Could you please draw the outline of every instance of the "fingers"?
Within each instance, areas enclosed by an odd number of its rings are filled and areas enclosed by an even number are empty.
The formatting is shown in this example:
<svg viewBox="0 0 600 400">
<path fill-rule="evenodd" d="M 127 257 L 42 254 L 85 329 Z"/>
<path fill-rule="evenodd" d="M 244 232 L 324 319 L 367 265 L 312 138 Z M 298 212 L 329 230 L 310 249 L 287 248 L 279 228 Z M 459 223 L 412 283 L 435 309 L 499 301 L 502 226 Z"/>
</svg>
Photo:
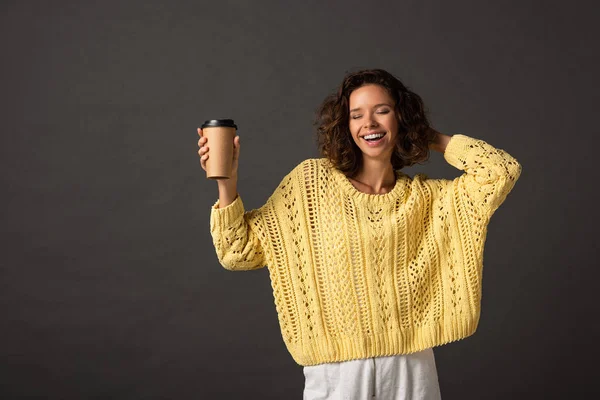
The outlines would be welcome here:
<svg viewBox="0 0 600 400">
<path fill-rule="evenodd" d="M 200 157 L 200 162 L 201 166 L 205 171 L 206 169 L 206 161 L 208 160 L 209 156 L 209 155 L 207 152 L 206 154 L 202 154 Z M 200 151 L 199 152 L 200 154 Z"/>
<path fill-rule="evenodd" d="M 206 138 L 201 138 L 198 142 L 199 149 L 198 154 L 201 155 L 202 155 L 208 152 L 209 148 L 206 144 L 207 141 Z"/>
<path fill-rule="evenodd" d="M 200 157 L 201 168 L 202 167 L 205 171 L 206 169 L 206 161 L 209 157 L 208 153 L 209 149 L 206 145 L 207 141 L 206 137 L 202 136 L 202 129 L 198 128 L 197 132 L 200 137 L 198 141 L 199 150 L 198 153 Z"/>
<path fill-rule="evenodd" d="M 202 129 L 198 128 L 197 131 L 200 136 L 201 136 L 199 140 L 198 141 L 198 146 L 201 147 L 205 145 L 208 140 L 209 139 L 203 136 L 202 135 Z"/>
<path fill-rule="evenodd" d="M 203 169 L 206 170 L 206 163 L 209 157 L 208 148 L 204 147 L 198 151 L 200 158 L 200 163 Z"/>
<path fill-rule="evenodd" d="M 197 132 L 200 137 L 198 143 L 199 148 L 198 153 L 200 157 L 200 162 L 203 169 L 206 169 L 206 161 L 209 157 L 209 148 L 207 144 L 208 139 L 202 135 L 202 129 L 198 128 Z M 234 159 L 237 160 L 239 156 L 240 150 L 240 137 L 235 135 L 234 142 Z"/>
</svg>

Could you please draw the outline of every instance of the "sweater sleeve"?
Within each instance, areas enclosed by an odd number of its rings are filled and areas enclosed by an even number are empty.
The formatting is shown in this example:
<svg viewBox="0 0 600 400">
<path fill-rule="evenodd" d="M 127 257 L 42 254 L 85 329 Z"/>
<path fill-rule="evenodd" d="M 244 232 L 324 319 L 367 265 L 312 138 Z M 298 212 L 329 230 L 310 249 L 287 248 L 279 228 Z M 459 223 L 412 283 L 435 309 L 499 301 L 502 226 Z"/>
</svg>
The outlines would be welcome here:
<svg viewBox="0 0 600 400">
<path fill-rule="evenodd" d="M 250 270 L 262 268 L 266 264 L 263 246 L 259 237 L 264 231 L 262 224 L 261 212 L 264 207 L 246 212 L 239 193 L 232 203 L 220 209 L 218 199 L 212 207 L 210 221 L 210 230 L 218 260 L 225 269 L 232 270 Z"/>
<path fill-rule="evenodd" d="M 520 176 L 522 168 L 519 162 L 505 151 L 494 147 L 482 140 L 459 134 L 454 134 L 446 146 L 444 157 L 448 163 L 465 172 L 452 181 L 450 187 L 453 195 L 458 197 L 457 200 L 471 205 L 473 210 L 478 212 L 487 219 L 491 217 L 498 207 L 502 204 Z"/>
<path fill-rule="evenodd" d="M 277 214 L 284 209 L 283 204 L 293 191 L 295 176 L 300 169 L 297 167 L 285 176 L 263 206 L 246 212 L 239 193 L 232 203 L 222 208 L 218 208 L 219 200 L 216 201 L 211 210 L 210 227 L 211 234 L 218 259 L 221 265 L 226 269 L 234 271 L 241 270 L 252 270 L 264 267 L 267 263 L 266 252 L 270 243 L 269 236 L 277 229 L 273 226 L 273 221 L 277 220 Z"/>
</svg>

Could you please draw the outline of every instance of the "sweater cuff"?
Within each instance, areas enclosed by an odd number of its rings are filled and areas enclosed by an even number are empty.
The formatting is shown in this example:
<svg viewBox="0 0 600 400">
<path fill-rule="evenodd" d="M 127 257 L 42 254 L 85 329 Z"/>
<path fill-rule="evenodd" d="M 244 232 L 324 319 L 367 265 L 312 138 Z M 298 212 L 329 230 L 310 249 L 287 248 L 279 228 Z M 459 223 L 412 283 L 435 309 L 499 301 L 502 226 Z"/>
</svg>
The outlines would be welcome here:
<svg viewBox="0 0 600 400">
<path fill-rule="evenodd" d="M 468 136 L 460 134 L 454 134 L 450 139 L 443 154 L 446 161 L 451 165 L 461 170 L 465 170 L 467 155 L 470 151 L 471 145 L 477 140 Z"/>
<path fill-rule="evenodd" d="M 239 193 L 231 204 L 219 209 L 219 199 L 215 202 L 211 209 L 211 219 L 218 219 L 222 226 L 231 226 L 236 220 L 244 215 L 245 209 Z"/>
</svg>

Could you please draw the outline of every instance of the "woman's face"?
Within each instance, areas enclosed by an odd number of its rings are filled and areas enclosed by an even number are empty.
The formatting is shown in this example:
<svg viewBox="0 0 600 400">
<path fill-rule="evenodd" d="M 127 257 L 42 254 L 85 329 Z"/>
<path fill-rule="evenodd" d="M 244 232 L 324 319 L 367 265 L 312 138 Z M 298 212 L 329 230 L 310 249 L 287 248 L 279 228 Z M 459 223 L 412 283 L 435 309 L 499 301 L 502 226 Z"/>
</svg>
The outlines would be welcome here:
<svg viewBox="0 0 600 400">
<path fill-rule="evenodd" d="M 356 89 L 350 94 L 349 101 L 350 116 L 349 117 L 349 126 L 352 137 L 354 141 L 361 150 L 364 157 L 384 160 L 389 161 L 394 150 L 398 128 L 398 121 L 394 107 L 395 105 L 393 100 L 384 87 L 374 84 L 367 84 Z M 372 134 L 383 134 L 383 137 L 370 141 L 365 138 Z"/>
</svg>

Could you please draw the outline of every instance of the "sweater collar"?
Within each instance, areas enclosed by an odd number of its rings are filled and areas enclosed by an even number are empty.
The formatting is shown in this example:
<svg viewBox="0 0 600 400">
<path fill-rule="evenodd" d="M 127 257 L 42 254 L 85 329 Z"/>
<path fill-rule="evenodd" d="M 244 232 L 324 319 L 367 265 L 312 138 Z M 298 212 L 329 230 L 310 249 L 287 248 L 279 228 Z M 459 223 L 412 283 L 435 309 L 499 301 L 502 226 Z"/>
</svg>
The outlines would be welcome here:
<svg viewBox="0 0 600 400">
<path fill-rule="evenodd" d="M 408 178 L 410 177 L 399 170 L 395 170 L 396 182 L 392 190 L 384 194 L 369 194 L 358 190 L 346 176 L 343 172 L 332 166 L 326 158 L 323 158 L 323 166 L 330 171 L 334 178 L 345 193 L 349 196 L 361 202 L 388 202 L 403 196 Z"/>
</svg>

